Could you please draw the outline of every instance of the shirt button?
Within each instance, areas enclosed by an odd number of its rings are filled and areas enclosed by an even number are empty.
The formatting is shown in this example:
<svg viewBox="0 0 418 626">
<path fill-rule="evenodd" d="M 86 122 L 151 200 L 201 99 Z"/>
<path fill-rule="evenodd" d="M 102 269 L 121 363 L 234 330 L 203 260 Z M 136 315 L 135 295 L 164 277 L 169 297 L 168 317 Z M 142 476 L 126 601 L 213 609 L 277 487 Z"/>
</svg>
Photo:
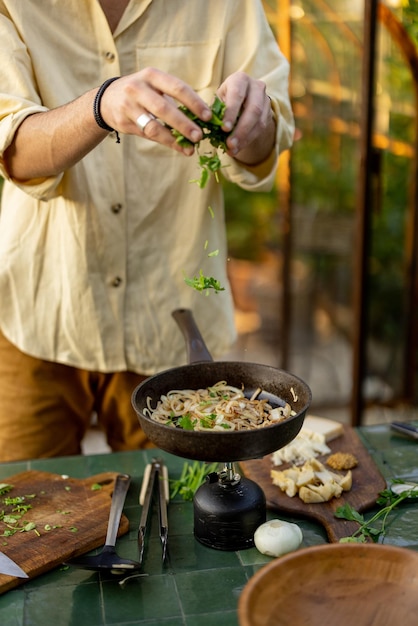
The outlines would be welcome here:
<svg viewBox="0 0 418 626">
<path fill-rule="evenodd" d="M 122 283 L 122 278 L 118 276 L 113 279 L 111 284 L 112 284 L 113 287 L 119 287 Z"/>
<path fill-rule="evenodd" d="M 122 209 L 122 204 L 120 203 L 116 203 L 111 206 L 111 211 L 115 214 L 119 214 Z"/>
<path fill-rule="evenodd" d="M 107 51 L 104 56 L 107 61 L 112 62 L 115 60 L 115 54 L 113 52 L 109 51 Z"/>
</svg>

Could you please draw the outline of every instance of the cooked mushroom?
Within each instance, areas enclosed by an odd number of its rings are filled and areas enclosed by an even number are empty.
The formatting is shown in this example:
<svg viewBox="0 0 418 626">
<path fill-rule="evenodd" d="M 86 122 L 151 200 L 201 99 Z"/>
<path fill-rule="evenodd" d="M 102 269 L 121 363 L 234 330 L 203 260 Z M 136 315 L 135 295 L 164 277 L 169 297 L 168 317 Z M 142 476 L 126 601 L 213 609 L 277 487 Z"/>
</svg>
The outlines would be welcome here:
<svg viewBox="0 0 418 626">
<path fill-rule="evenodd" d="M 352 486 L 352 475 L 350 470 L 344 475 L 332 472 L 316 459 L 312 459 L 304 463 L 302 467 L 294 466 L 284 471 L 271 470 L 271 476 L 273 484 L 277 485 L 287 496 L 294 497 L 297 493 L 302 501 L 308 503 L 326 502 L 335 497 L 339 498 L 343 491 L 349 491 Z"/>
</svg>

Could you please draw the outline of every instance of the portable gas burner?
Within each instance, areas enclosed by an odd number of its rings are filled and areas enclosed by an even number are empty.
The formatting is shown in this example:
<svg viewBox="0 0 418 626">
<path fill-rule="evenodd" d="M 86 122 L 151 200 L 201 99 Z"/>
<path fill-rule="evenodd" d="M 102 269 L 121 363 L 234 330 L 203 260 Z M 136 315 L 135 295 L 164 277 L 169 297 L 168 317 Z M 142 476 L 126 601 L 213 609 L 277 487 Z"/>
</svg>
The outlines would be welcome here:
<svg viewBox="0 0 418 626">
<path fill-rule="evenodd" d="M 226 463 L 221 472 L 212 472 L 207 477 L 206 482 L 202 484 L 196 492 L 193 502 L 194 508 L 194 534 L 197 540 L 204 545 L 215 549 L 232 551 L 244 549 L 254 546 L 254 535 L 256 528 L 266 521 L 266 499 L 263 491 L 255 482 L 235 472 L 233 463 Z"/>
<path fill-rule="evenodd" d="M 270 366 L 245 362 L 213 361 L 190 311 L 186 309 L 180 309 L 173 312 L 173 316 L 184 335 L 188 352 L 189 364 L 161 372 L 143 381 L 133 392 L 132 403 L 144 433 L 158 447 L 172 454 L 192 460 L 225 463 L 223 470 L 209 474 L 206 481 L 197 491 L 194 498 L 194 533 L 197 540 L 204 545 L 221 550 L 236 550 L 252 547 L 254 543 L 254 532 L 266 519 L 266 501 L 262 489 L 253 481 L 238 474 L 234 468 L 233 463 L 262 457 L 283 447 L 295 438 L 303 425 L 303 421 L 311 401 L 311 392 L 307 384 L 299 378 L 289 373 Z M 226 381 L 230 385 L 243 389 L 246 396 L 252 397 L 256 390 L 262 390 L 258 397 L 267 399 L 273 407 L 283 407 L 287 402 L 292 408 L 292 415 L 275 425 L 252 430 L 218 431 L 210 432 L 187 430 L 156 422 L 149 417 L 147 411 L 148 405 L 155 406 L 160 398 L 172 390 L 208 388 L 220 381 Z"/>
</svg>

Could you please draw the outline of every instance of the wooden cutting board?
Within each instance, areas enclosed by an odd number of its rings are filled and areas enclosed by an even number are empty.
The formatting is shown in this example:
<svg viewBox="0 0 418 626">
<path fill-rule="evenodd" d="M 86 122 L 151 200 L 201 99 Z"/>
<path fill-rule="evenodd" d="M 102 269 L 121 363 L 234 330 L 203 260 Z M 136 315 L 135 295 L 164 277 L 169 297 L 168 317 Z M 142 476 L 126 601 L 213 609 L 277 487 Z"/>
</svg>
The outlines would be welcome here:
<svg viewBox="0 0 418 626">
<path fill-rule="evenodd" d="M 32 522 L 36 523 L 36 531 L 18 532 L 10 537 L 0 537 L 0 550 L 16 562 L 28 575 L 28 580 L 0 574 L 0 594 L 54 568 L 69 559 L 104 545 L 106 536 L 112 492 L 117 473 L 111 472 L 102 473 L 85 479 L 66 478 L 59 475 L 40 471 L 30 470 L 6 478 L 2 477 L 0 483 L 13 484 L 13 489 L 5 496 L 0 496 L 0 512 L 5 509 L 9 512 L 11 507 L 5 507 L 3 503 L 4 497 L 11 497 L 35 495 L 32 499 L 25 498 L 25 503 L 30 503 L 32 507 L 22 518 L 22 523 Z M 119 535 L 126 533 L 129 528 L 129 520 L 123 514 L 119 528 Z M 0 521 L 0 535 L 8 528 L 3 521 Z M 94 488 L 100 484 L 100 489 Z"/>
<path fill-rule="evenodd" d="M 284 464 L 280 466 L 274 466 L 270 455 L 260 459 L 241 462 L 240 466 L 244 475 L 258 484 L 263 490 L 265 494 L 268 508 L 294 516 L 299 516 L 311 519 L 318 522 L 325 528 L 330 542 L 338 542 L 340 538 L 351 535 L 358 527 L 357 523 L 336 518 L 334 514 L 336 509 L 347 502 L 358 511 L 362 512 L 375 505 L 379 492 L 386 488 L 386 482 L 369 454 L 361 442 L 355 430 L 349 427 L 344 427 L 343 434 L 327 444 L 331 452 L 349 452 L 355 455 L 358 460 L 358 465 L 352 470 L 353 484 L 351 490 L 342 494 L 339 498 L 333 498 L 330 502 L 324 503 L 306 504 L 297 496 L 291 498 L 281 491 L 279 487 L 273 484 L 270 475 L 270 469 L 284 470 L 291 464 Z M 322 462 L 330 455 L 316 457 Z"/>
</svg>

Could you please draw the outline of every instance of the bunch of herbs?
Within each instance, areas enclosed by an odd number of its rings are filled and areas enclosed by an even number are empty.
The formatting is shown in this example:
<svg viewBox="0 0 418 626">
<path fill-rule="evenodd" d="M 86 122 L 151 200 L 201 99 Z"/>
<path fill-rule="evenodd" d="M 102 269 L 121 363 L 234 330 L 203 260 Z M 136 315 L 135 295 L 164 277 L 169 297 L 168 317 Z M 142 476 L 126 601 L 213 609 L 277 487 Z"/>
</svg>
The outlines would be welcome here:
<svg viewBox="0 0 418 626">
<path fill-rule="evenodd" d="M 184 501 L 192 501 L 197 489 L 203 484 L 206 479 L 207 475 L 216 471 L 218 466 L 217 463 L 208 464 L 195 461 L 191 463 L 187 462 L 183 465 L 182 473 L 179 479 L 175 480 L 170 480 L 171 486 L 171 490 L 170 497 L 173 498 L 178 494 Z"/>
</svg>

